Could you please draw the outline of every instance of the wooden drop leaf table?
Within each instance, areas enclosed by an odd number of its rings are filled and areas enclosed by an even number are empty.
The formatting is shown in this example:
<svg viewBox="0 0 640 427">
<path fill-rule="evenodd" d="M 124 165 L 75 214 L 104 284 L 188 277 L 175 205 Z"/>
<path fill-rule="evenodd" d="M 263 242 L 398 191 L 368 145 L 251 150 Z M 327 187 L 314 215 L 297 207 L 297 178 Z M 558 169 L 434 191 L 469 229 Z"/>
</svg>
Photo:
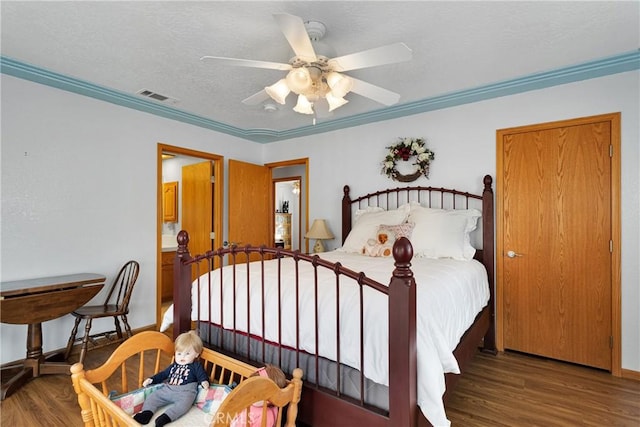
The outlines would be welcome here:
<svg viewBox="0 0 640 427">
<path fill-rule="evenodd" d="M 0 283 L 0 319 L 1 323 L 28 325 L 26 348 L 26 357 L 23 361 L 3 367 L 1 378 L 1 399 L 4 399 L 19 388 L 31 378 L 46 374 L 69 374 L 70 365 L 64 361 L 59 352 L 44 357 L 42 349 L 42 323 L 68 314 L 87 303 L 103 288 L 106 277 L 102 275 L 91 273 L 74 274 L 4 282 Z"/>
</svg>

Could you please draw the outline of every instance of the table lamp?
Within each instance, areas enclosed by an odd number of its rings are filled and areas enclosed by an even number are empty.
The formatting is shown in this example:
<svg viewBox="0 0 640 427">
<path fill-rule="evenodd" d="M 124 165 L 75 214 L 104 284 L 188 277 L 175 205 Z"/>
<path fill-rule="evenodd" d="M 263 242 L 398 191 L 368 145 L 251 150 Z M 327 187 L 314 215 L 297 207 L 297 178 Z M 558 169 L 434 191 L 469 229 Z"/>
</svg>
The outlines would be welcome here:
<svg viewBox="0 0 640 427">
<path fill-rule="evenodd" d="M 313 253 L 325 252 L 325 249 L 322 240 L 335 238 L 329 229 L 324 219 L 315 219 L 310 229 L 305 236 L 306 239 L 317 239 L 313 248 Z"/>
</svg>

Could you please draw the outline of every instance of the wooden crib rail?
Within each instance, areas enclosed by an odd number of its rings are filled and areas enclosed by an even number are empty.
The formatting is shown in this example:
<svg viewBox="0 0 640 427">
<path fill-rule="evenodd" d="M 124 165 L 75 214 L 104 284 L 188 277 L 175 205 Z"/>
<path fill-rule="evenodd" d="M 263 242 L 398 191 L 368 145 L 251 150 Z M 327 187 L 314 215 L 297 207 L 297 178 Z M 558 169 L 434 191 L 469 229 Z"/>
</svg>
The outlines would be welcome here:
<svg viewBox="0 0 640 427">
<path fill-rule="evenodd" d="M 97 388 L 91 382 L 86 379 L 82 364 L 77 363 L 71 367 L 72 381 L 78 400 L 79 405 L 81 409 L 81 415 L 84 427 L 117 427 L 124 426 L 131 427 L 140 425 L 133 418 L 116 405 Z"/>
<path fill-rule="evenodd" d="M 227 427 L 237 414 L 248 411 L 251 405 L 258 402 L 268 401 L 270 405 L 279 407 L 276 426 L 282 425 L 283 406 L 289 405 L 285 427 L 295 427 L 295 422 L 302 389 L 302 370 L 298 368 L 294 370 L 292 379 L 286 387 L 281 389 L 272 381 L 266 378 L 257 376 L 246 379 L 238 385 L 221 405 L 213 421 L 212 426 L 219 427 Z M 267 418 L 265 412 L 267 406 L 263 406 L 262 426 L 265 425 Z"/>
<path fill-rule="evenodd" d="M 119 386 L 117 390 L 122 393 L 128 392 L 142 387 L 142 383 L 144 379 L 160 371 L 163 366 L 160 362 L 163 353 L 172 358 L 174 351 L 174 345 L 172 340 L 164 334 L 152 331 L 145 331 L 135 335 L 121 344 L 114 352 L 105 363 L 98 368 L 91 370 L 85 372 L 87 380 L 93 384 L 101 384 L 102 391 L 106 396 L 113 388 L 109 389 L 107 383 L 107 379 L 113 378 L 112 376 L 116 370 L 120 369 L 121 373 Z M 138 363 L 136 383 L 132 386 L 129 385 L 127 371 L 128 361 L 134 361 L 135 354 L 139 356 L 137 361 Z M 156 359 L 152 370 L 145 371 L 145 358 L 150 354 Z"/>
<path fill-rule="evenodd" d="M 257 369 L 253 366 L 247 364 L 228 356 L 210 349 L 205 348 L 202 353 L 201 358 L 205 371 L 209 374 L 210 382 L 214 384 L 223 384 L 231 386 L 234 383 L 238 384 L 251 376 Z"/>
</svg>

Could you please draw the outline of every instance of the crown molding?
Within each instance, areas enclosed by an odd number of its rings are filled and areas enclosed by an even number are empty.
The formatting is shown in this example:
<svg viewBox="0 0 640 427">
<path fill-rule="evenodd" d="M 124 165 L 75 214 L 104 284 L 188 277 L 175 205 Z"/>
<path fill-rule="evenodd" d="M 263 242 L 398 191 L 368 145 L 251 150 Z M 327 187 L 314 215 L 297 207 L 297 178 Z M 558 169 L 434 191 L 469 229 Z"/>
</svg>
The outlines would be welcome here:
<svg viewBox="0 0 640 427">
<path fill-rule="evenodd" d="M 417 101 L 397 105 L 373 111 L 293 129 L 281 131 L 266 129 L 242 129 L 151 101 L 37 67 L 0 55 L 0 71 L 5 74 L 119 105 L 212 130 L 259 143 L 267 143 L 337 130 L 421 113 L 559 85 L 640 69 L 640 50 L 631 52 L 550 71 L 533 74 L 478 87 L 449 93 Z"/>
</svg>

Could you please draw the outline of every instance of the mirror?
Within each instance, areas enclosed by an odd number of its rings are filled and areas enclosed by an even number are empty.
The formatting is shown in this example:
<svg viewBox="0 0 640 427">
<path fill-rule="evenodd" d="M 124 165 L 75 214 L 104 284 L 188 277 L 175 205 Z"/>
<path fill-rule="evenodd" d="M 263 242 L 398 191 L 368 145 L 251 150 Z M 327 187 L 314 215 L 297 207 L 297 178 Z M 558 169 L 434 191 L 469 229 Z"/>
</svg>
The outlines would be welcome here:
<svg viewBox="0 0 640 427">
<path fill-rule="evenodd" d="M 301 210 L 301 181 L 300 177 L 289 177 L 274 180 L 274 199 L 275 205 L 274 209 L 275 213 L 274 223 L 275 227 L 274 233 L 276 246 L 289 250 L 301 250 L 301 230 L 300 226 Z"/>
</svg>

